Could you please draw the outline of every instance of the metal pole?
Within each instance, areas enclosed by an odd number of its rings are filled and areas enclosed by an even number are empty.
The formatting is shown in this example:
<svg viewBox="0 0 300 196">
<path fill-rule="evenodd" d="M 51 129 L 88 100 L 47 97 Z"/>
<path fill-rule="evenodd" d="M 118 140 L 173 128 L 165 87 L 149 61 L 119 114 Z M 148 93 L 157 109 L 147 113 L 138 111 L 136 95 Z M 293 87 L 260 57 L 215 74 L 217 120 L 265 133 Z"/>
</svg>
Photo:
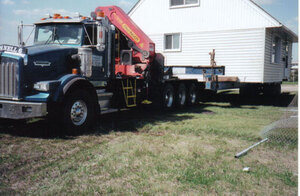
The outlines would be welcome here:
<svg viewBox="0 0 300 196">
<path fill-rule="evenodd" d="M 248 151 L 257 146 L 269 140 L 268 139 L 267 137 L 266 139 L 264 139 L 257 143 L 244 150 L 239 153 L 238 152 L 235 156 L 235 158 L 240 158 L 242 156 L 246 155 Z"/>
</svg>

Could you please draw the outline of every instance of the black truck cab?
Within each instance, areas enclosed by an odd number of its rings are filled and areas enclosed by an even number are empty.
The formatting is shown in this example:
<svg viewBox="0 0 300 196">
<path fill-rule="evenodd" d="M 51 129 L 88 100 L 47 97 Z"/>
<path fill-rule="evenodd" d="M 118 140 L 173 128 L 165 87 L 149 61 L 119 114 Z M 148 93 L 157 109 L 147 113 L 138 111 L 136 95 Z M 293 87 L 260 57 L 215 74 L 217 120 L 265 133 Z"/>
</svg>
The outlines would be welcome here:
<svg viewBox="0 0 300 196">
<path fill-rule="evenodd" d="M 66 109 L 58 110 L 68 104 L 71 114 L 68 120 L 70 125 L 74 124 L 80 127 L 88 124 L 87 120 L 95 114 L 89 114 L 87 110 L 91 110 L 95 113 L 98 111 L 97 106 L 97 92 L 95 87 L 105 86 L 110 78 L 114 77 L 114 43 L 115 27 L 105 18 L 94 19 L 80 16 L 72 18 L 68 17 L 64 17 L 56 14 L 42 19 L 35 24 L 35 29 L 34 42 L 32 46 L 20 46 L 0 45 L 0 118 L 18 119 L 22 119 L 46 116 L 51 111 L 50 106 L 57 105 L 62 107 L 54 107 L 57 113 L 63 113 Z M 83 100 L 74 100 L 74 96 L 77 96 Z M 66 117 L 61 116 L 62 119 Z"/>
</svg>

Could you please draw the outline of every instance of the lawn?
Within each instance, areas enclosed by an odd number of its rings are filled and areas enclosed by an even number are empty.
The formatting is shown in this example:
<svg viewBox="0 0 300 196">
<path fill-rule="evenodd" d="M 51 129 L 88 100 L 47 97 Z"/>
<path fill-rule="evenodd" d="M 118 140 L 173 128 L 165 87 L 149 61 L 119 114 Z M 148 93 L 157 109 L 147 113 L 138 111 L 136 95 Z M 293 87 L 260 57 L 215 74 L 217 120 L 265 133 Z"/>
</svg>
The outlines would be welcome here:
<svg viewBox="0 0 300 196">
<path fill-rule="evenodd" d="M 294 81 L 285 81 L 281 84 L 292 85 L 298 85 L 298 81 L 292 82 Z"/>
<path fill-rule="evenodd" d="M 125 195 L 143 195 L 166 194 L 186 195 L 219 194 L 276 195 L 296 195 L 298 188 L 297 172 L 298 156 L 297 146 L 268 143 L 259 146 L 240 159 L 235 159 L 234 155 L 238 152 L 261 140 L 260 132 L 264 127 L 286 115 L 285 104 L 267 104 L 259 100 L 249 103 L 237 103 L 236 93 L 222 92 L 219 98 L 211 102 L 201 103 L 195 107 L 166 112 L 156 111 L 146 111 L 139 109 L 106 115 L 99 118 L 99 124 L 94 130 L 75 136 L 65 136 L 54 132 L 45 120 L 34 120 L 26 123 L 20 122 L 6 122 L 0 126 L 0 194 L 67 195 L 100 195 L 104 194 Z M 286 99 L 290 100 L 291 94 L 286 94 L 278 100 L 281 103 Z M 250 167 L 250 172 L 243 172 L 243 167 Z"/>
</svg>

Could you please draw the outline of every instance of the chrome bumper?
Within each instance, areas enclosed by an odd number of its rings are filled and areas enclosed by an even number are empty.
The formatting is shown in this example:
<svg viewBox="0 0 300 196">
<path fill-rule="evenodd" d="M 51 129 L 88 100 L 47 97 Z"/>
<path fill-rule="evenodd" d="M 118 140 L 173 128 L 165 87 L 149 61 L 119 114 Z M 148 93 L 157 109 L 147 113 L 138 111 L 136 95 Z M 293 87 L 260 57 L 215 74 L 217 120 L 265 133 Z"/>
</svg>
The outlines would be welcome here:
<svg viewBox="0 0 300 196">
<path fill-rule="evenodd" d="M 42 103 L 26 102 L 12 101 L 0 100 L 0 118 L 15 119 L 24 119 L 37 117 L 41 117 L 47 115 L 47 105 L 46 103 Z"/>
</svg>

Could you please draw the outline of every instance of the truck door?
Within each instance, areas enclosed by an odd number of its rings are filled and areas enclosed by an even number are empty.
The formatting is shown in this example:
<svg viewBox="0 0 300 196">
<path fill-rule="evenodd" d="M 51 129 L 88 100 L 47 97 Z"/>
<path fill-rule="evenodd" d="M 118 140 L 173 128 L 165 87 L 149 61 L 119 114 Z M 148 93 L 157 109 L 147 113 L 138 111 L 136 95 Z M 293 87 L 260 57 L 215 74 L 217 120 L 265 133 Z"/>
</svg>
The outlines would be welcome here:
<svg viewBox="0 0 300 196">
<path fill-rule="evenodd" d="M 102 82 L 107 80 L 108 78 L 108 73 L 107 75 L 108 70 L 107 55 L 107 48 L 103 51 L 98 51 L 96 47 L 92 47 L 93 55 L 92 59 L 93 59 L 92 73 L 92 77 L 88 78 L 95 86 L 99 86 Z M 89 35 L 85 35 L 84 41 L 84 45 L 89 45 L 96 46 L 97 44 L 97 26 L 95 25 L 86 25 L 86 30 L 88 34 Z"/>
</svg>

